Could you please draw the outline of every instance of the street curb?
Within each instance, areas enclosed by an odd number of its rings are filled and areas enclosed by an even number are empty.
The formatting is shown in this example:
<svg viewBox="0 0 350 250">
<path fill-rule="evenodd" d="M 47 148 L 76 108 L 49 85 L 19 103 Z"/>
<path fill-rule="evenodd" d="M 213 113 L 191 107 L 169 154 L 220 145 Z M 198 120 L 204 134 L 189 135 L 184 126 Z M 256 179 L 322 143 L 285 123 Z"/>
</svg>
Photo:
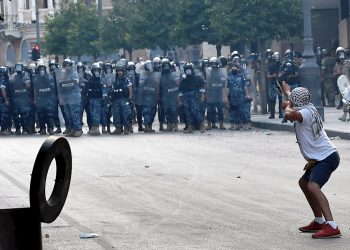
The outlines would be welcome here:
<svg viewBox="0 0 350 250">
<path fill-rule="evenodd" d="M 255 127 L 263 129 L 271 130 L 275 131 L 279 131 L 294 132 L 294 127 L 293 129 L 292 123 L 279 124 L 253 121 L 251 121 L 252 126 Z M 350 140 L 350 133 L 348 132 L 336 131 L 338 130 L 325 129 L 326 132 L 329 137 L 340 137 L 341 139 Z"/>
</svg>

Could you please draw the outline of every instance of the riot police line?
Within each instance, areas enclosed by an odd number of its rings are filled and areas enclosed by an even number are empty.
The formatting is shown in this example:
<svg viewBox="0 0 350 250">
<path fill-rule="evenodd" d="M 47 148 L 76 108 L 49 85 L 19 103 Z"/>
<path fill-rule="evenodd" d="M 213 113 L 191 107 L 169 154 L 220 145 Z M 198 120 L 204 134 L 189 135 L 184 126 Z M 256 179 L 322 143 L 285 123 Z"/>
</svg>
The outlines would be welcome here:
<svg viewBox="0 0 350 250">
<path fill-rule="evenodd" d="M 19 61 L 13 68 L 1 66 L 0 71 L 1 101 L 0 99 L 1 135 L 21 135 L 38 133 L 42 135 L 63 133 L 67 136 L 78 137 L 82 135 L 83 116 L 85 112 L 89 135 L 114 134 L 128 134 L 133 132 L 133 122 L 137 123 L 139 131 L 147 133 L 155 132 L 153 124 L 157 113 L 160 131 L 179 131 L 179 121 L 185 124 L 184 133 L 191 133 L 196 129 L 202 131 L 218 128 L 224 130 L 224 108 L 229 109 L 230 130 L 250 129 L 250 112 L 252 99 L 249 94 L 245 69 L 242 65 L 243 60 L 239 54 L 235 52 L 228 58 L 222 57 L 218 58 L 214 57 L 202 60 L 200 67 L 196 67 L 190 62 L 175 63 L 167 58 L 156 57 L 152 60 L 136 63 L 122 59 L 117 62 L 97 62 L 88 67 L 80 61 L 76 64 L 70 59 L 65 59 L 60 67 L 53 59 L 49 61 L 48 68 L 41 59 L 27 67 Z M 62 113 L 64 124 L 60 124 L 59 109 Z M 207 124 L 203 124 L 206 116 Z"/>
<path fill-rule="evenodd" d="M 332 107 L 336 107 L 343 110 L 343 115 L 338 119 L 344 122 L 350 119 L 349 115 L 350 99 L 350 50 L 339 46 L 337 49 L 330 51 L 317 47 L 315 53 L 317 62 L 320 67 L 321 89 L 321 101 L 323 106 Z M 282 107 L 282 95 L 279 91 L 277 80 L 285 80 L 291 87 L 293 89 L 299 85 L 299 75 L 298 70 L 302 62 L 301 54 L 292 49 L 287 49 L 285 52 L 283 61 L 281 58 L 279 52 L 274 52 L 269 49 L 266 52 L 267 75 L 266 75 L 269 85 L 268 84 L 269 94 L 269 103 L 270 119 L 274 119 L 276 111 L 275 108 L 277 99 L 278 101 L 278 110 L 279 118 L 283 118 Z M 339 104 L 336 106 L 336 96 L 339 96 Z"/>
</svg>

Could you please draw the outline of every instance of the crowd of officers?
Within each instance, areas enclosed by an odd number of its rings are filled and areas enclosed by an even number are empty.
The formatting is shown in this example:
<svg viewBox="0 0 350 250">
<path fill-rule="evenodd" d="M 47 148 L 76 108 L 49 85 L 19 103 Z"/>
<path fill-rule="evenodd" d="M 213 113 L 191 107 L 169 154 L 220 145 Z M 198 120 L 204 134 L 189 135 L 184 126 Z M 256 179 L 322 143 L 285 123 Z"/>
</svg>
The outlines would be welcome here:
<svg viewBox="0 0 350 250">
<path fill-rule="evenodd" d="M 343 115 L 338 119 L 345 122 L 349 113 L 349 105 L 345 104 L 344 103 L 341 96 L 341 90 L 339 90 L 337 83 L 338 76 L 345 75 L 350 80 L 350 51 L 339 46 L 336 50 L 330 51 L 316 47 L 316 59 L 320 67 L 321 89 L 321 100 L 323 106 L 332 107 L 337 107 L 337 109 L 343 109 Z M 270 114 L 269 118 L 274 120 L 276 111 L 275 110 L 276 102 L 278 99 L 278 108 L 279 118 L 283 118 L 282 107 L 282 95 L 279 91 L 278 80 L 281 81 L 285 80 L 290 86 L 292 90 L 299 85 L 299 75 L 298 70 L 302 62 L 301 54 L 294 50 L 294 46 L 291 44 L 291 48 L 286 50 L 284 55 L 284 59 L 281 60 L 279 52 L 274 52 L 269 49 L 266 52 L 267 74 L 267 79 L 269 83 L 269 103 L 268 103 Z M 337 95 L 340 95 L 338 106 L 335 103 Z"/>
<path fill-rule="evenodd" d="M 47 67 L 42 59 L 27 66 L 19 62 L 12 67 L 0 66 L 0 118 L 1 135 L 15 135 L 39 133 L 43 135 L 48 134 L 62 133 L 67 136 L 78 137 L 82 135 L 83 116 L 85 112 L 89 135 L 112 134 L 128 134 L 133 132 L 132 122 L 138 123 L 138 131 L 149 133 L 154 132 L 153 123 L 157 113 L 160 131 L 179 131 L 178 123 L 182 121 L 185 125 L 183 132 L 190 133 L 197 129 L 202 132 L 212 129 L 226 129 L 224 125 L 224 109 L 229 111 L 230 130 L 250 129 L 250 120 L 251 100 L 248 88 L 250 83 L 247 79 L 241 56 L 235 50 L 229 58 L 225 57 L 205 59 L 197 66 L 188 62 L 175 63 L 171 59 L 159 57 L 144 62 L 140 61 L 136 63 L 122 59 L 117 62 L 95 62 L 90 67 L 81 62 L 75 63 L 70 59 L 66 58 L 60 66 L 54 60 L 50 60 Z M 59 116 L 59 108 L 63 116 L 65 131 L 60 130 L 62 126 Z M 203 124 L 206 116 L 207 124 Z"/>
</svg>

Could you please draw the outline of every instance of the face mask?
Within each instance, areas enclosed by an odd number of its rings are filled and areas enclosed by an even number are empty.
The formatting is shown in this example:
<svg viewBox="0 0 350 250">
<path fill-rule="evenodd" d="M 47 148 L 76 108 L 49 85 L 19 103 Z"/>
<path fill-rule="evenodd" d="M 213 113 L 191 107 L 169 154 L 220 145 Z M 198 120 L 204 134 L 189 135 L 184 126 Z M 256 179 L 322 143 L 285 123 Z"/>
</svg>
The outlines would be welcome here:
<svg viewBox="0 0 350 250">
<path fill-rule="evenodd" d="M 192 70 L 190 69 L 188 69 L 185 71 L 186 75 L 191 75 L 192 74 Z"/>
<path fill-rule="evenodd" d="M 40 76 L 45 76 L 45 72 L 46 73 L 44 70 L 40 70 Z"/>
<path fill-rule="evenodd" d="M 67 66 L 65 67 L 66 71 L 70 71 L 72 69 L 71 66 Z"/>
<path fill-rule="evenodd" d="M 108 67 L 106 71 L 108 74 L 112 73 L 112 70 L 109 68 Z"/>
<path fill-rule="evenodd" d="M 233 68 L 232 71 L 233 74 L 237 74 L 238 70 L 237 68 Z"/>
<path fill-rule="evenodd" d="M 95 77 L 99 77 L 100 75 L 101 74 L 97 71 L 96 73 L 95 71 Z"/>
<path fill-rule="evenodd" d="M 135 74 L 135 70 L 129 70 L 129 74 L 133 74 L 131 75 Z"/>
<path fill-rule="evenodd" d="M 66 73 L 66 69 L 64 67 L 61 72 L 64 73 Z"/>
</svg>

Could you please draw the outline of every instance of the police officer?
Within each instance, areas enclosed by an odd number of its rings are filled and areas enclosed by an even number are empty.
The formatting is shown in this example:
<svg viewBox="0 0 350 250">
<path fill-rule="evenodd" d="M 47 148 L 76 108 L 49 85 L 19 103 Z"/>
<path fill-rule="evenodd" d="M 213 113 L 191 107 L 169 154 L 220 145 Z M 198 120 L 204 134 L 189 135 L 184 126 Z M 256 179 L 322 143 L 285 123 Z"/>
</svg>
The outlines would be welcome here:
<svg viewBox="0 0 350 250">
<path fill-rule="evenodd" d="M 225 85 L 225 79 L 220 79 L 223 77 L 222 70 L 219 66 L 219 61 L 215 56 L 209 59 L 210 65 L 210 69 L 207 75 L 206 84 L 206 93 L 207 113 L 207 117 L 208 123 L 207 130 L 219 128 L 215 124 L 218 120 L 220 123 L 220 129 L 225 131 L 224 123 L 223 125 L 224 119 L 223 109 L 224 107 L 223 92 Z M 211 77 L 208 76 L 209 73 Z"/>
<path fill-rule="evenodd" d="M 46 67 L 43 62 L 37 64 L 37 73 L 34 77 L 33 80 L 34 98 L 34 102 L 38 116 L 40 129 L 40 134 L 45 136 L 46 132 L 46 126 L 50 135 L 54 134 L 53 128 L 54 124 L 53 120 L 55 104 L 54 89 L 53 82 L 50 78 L 46 71 Z"/>
<path fill-rule="evenodd" d="M 233 64 L 232 68 L 228 75 L 228 88 L 229 90 L 228 97 L 230 108 L 230 114 L 229 118 L 231 125 L 229 130 L 240 130 L 240 123 L 244 123 L 243 124 L 244 129 L 250 129 L 250 120 L 247 115 L 246 108 L 246 102 L 251 99 L 248 92 L 248 89 L 245 82 L 246 82 L 243 74 L 239 73 L 239 64 Z"/>
<path fill-rule="evenodd" d="M 130 122 L 131 110 L 129 102 L 132 100 L 132 84 L 128 77 L 125 76 L 125 65 L 117 63 L 116 68 L 116 76 L 115 80 L 112 85 L 112 89 L 110 98 L 112 103 L 113 123 L 116 129 L 111 133 L 117 135 L 121 134 L 123 130 L 122 126 L 124 125 L 124 134 L 129 134 L 130 126 L 131 126 Z"/>
<path fill-rule="evenodd" d="M 3 135 L 10 135 L 11 133 L 11 123 L 8 121 L 11 121 L 10 114 L 10 104 L 7 92 L 8 92 L 9 82 L 9 77 L 7 68 L 5 66 L 1 66 L 0 69 L 0 91 L 1 89 L 0 98 L 0 122 L 1 130 L 0 134 Z"/>
<path fill-rule="evenodd" d="M 182 79 L 180 83 L 179 92 L 179 103 L 184 105 L 184 107 L 187 123 L 188 124 L 187 129 L 184 130 L 185 133 L 193 133 L 193 128 L 196 124 L 197 121 L 200 125 L 201 133 L 205 132 L 205 128 L 203 122 L 204 119 L 201 113 L 200 106 L 202 101 L 203 103 L 205 98 L 205 93 L 204 82 L 202 78 L 194 74 L 194 69 L 193 64 L 187 62 L 184 66 L 184 72 L 185 74 Z"/>
<path fill-rule="evenodd" d="M 165 57 L 162 61 L 162 72 L 160 82 L 160 106 L 164 113 L 165 118 L 167 122 L 167 126 L 165 130 L 169 132 L 172 131 L 178 131 L 178 121 L 177 117 L 178 113 L 178 86 L 179 80 L 176 76 L 176 73 L 171 71 L 170 61 Z"/>
<path fill-rule="evenodd" d="M 58 67 L 58 65 L 54 59 L 53 59 L 49 61 L 49 72 L 50 78 L 53 83 L 54 91 L 54 102 L 53 119 L 56 130 L 53 132 L 58 134 L 62 132 L 61 127 L 59 116 L 59 109 L 58 111 L 59 105 L 58 98 L 57 85 L 55 73 L 55 71 Z M 64 115 L 64 113 L 62 110 L 62 114 Z"/>
<path fill-rule="evenodd" d="M 291 50 L 287 49 L 285 52 L 285 57 L 280 69 L 280 72 L 279 77 L 281 81 L 285 81 L 290 86 L 292 90 L 297 87 L 298 87 L 299 81 L 298 76 L 299 78 L 298 68 L 293 59 L 293 54 Z"/>
<path fill-rule="evenodd" d="M 30 113 L 32 101 L 31 94 L 31 88 L 29 75 L 24 72 L 24 67 L 22 63 L 18 62 L 15 66 L 15 72 L 14 76 L 10 80 L 10 97 L 12 102 L 13 108 L 13 117 L 16 131 L 15 134 L 20 136 L 21 132 L 25 135 L 30 133 L 31 129 L 30 125 Z M 22 132 L 21 131 L 22 126 Z"/>
<path fill-rule="evenodd" d="M 132 83 L 133 89 L 133 102 L 135 106 L 136 112 L 136 118 L 138 126 L 138 130 L 139 132 L 144 131 L 143 124 L 142 105 L 142 91 L 140 87 L 139 80 L 140 76 L 136 71 L 136 66 L 134 62 L 129 62 L 128 64 L 127 73 L 129 78 Z"/>
<path fill-rule="evenodd" d="M 80 137 L 82 133 L 81 112 L 81 97 L 80 80 L 79 76 L 77 72 L 73 67 L 73 62 L 68 58 L 63 61 L 63 68 L 59 71 L 61 76 L 56 76 L 57 83 L 58 89 L 58 93 L 60 105 L 63 105 L 63 111 L 65 114 L 67 120 L 65 120 L 68 130 L 67 136 Z"/>
<path fill-rule="evenodd" d="M 329 55 L 325 49 L 323 49 L 322 52 L 321 71 L 321 84 L 323 85 L 324 89 L 324 93 L 327 99 L 328 103 L 327 107 L 335 107 L 335 97 L 337 90 L 336 80 L 334 75 L 333 74 L 333 70 L 336 62 L 336 58 Z M 322 99 L 324 99 L 324 96 L 322 96 Z"/>
<path fill-rule="evenodd" d="M 106 87 L 103 82 L 102 73 L 102 69 L 98 63 L 94 63 L 91 70 L 92 76 L 88 79 L 87 86 L 87 94 L 89 106 L 90 118 L 91 119 L 88 134 L 91 135 L 101 135 L 99 128 L 101 117 L 101 103 L 103 98 L 107 100 L 107 94 Z"/>
<path fill-rule="evenodd" d="M 337 61 L 334 68 L 333 73 L 337 80 L 338 79 L 340 75 L 345 75 L 349 80 L 350 78 L 350 61 L 346 59 L 345 49 L 342 47 L 338 47 L 336 50 Z M 346 118 L 349 112 L 349 108 L 348 105 L 343 105 L 342 98 L 341 94 L 340 97 L 340 102 L 337 108 L 338 109 L 343 108 L 343 114 L 341 117 L 337 118 L 342 121 L 346 121 Z"/>
<path fill-rule="evenodd" d="M 269 119 L 273 119 L 275 118 L 275 114 L 276 98 L 278 98 L 279 110 L 279 118 L 283 118 L 282 107 L 282 96 L 280 92 L 278 92 L 276 88 L 278 88 L 277 83 L 279 72 L 281 65 L 279 52 L 274 52 L 272 55 L 272 60 L 268 65 L 267 80 L 268 78 L 269 84 L 269 99 L 270 113 Z"/>
<path fill-rule="evenodd" d="M 81 92 L 81 123 L 83 123 L 83 115 L 84 111 L 86 112 L 87 122 L 89 129 L 91 128 L 91 119 L 89 109 L 89 102 L 88 97 L 87 86 L 86 86 L 88 81 L 91 76 L 90 74 L 86 72 L 86 67 L 82 62 L 78 62 L 77 65 L 77 71 L 79 75 L 80 86 Z"/>
<path fill-rule="evenodd" d="M 101 111 L 101 115 L 102 133 L 104 134 L 109 133 L 111 132 L 110 127 L 110 119 L 112 115 L 111 106 L 108 98 L 103 98 L 102 101 Z M 110 63 L 105 63 L 103 70 L 104 75 L 103 78 L 103 82 L 106 87 L 105 88 L 108 95 L 111 93 L 112 89 L 112 85 L 115 79 L 115 75 L 113 73 L 113 65 Z"/>
<path fill-rule="evenodd" d="M 159 131 L 164 131 L 165 115 L 161 105 L 159 101 L 157 105 L 158 115 L 159 127 Z M 161 58 L 157 56 L 158 57 L 154 57 L 153 62 L 153 71 L 156 72 L 161 72 L 162 70 L 162 60 Z"/>
</svg>

